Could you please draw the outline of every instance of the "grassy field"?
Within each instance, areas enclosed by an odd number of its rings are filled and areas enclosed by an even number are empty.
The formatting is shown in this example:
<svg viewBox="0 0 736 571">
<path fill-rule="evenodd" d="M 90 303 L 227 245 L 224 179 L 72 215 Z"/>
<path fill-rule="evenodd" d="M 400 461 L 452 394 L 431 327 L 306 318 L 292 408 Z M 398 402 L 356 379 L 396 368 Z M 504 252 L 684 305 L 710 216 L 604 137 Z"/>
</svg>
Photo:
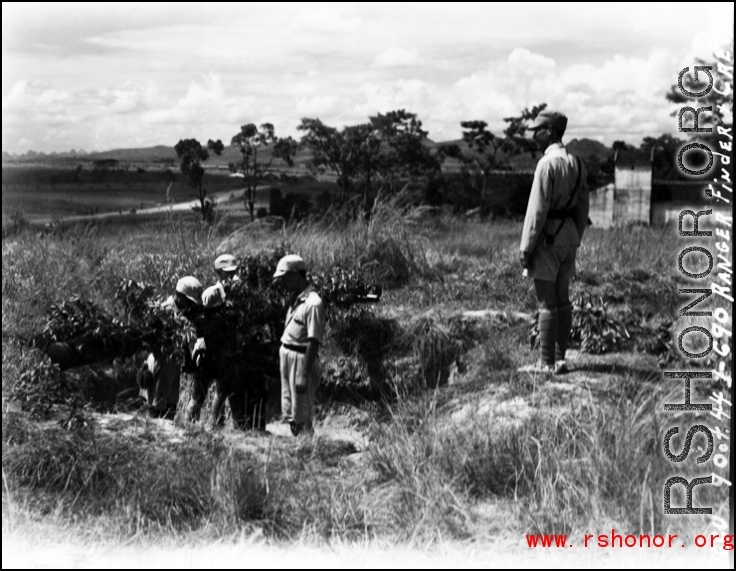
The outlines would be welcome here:
<svg viewBox="0 0 736 571">
<path fill-rule="evenodd" d="M 178 169 L 159 168 L 147 170 L 126 169 L 74 168 L 27 166 L 2 166 L 2 199 L 3 221 L 14 212 L 21 211 L 28 220 L 53 217 L 60 218 L 71 215 L 85 215 L 108 212 L 127 214 L 133 209 L 139 210 L 164 205 L 169 201 L 176 202 L 190 201 L 196 198 L 196 191 L 186 185 Z M 204 178 L 204 186 L 210 194 L 232 192 L 219 202 L 222 210 L 227 210 L 236 216 L 245 213 L 242 196 L 244 186 L 242 178 L 228 176 L 228 170 L 207 171 Z M 325 191 L 335 191 L 334 183 L 319 182 L 308 177 L 283 176 L 275 174 L 263 179 L 262 184 L 279 188 L 284 195 L 290 192 L 304 193 L 313 198 Z M 265 188 L 258 191 L 256 197 L 256 207 L 269 207 L 269 191 Z"/>
<path fill-rule="evenodd" d="M 359 269 L 387 287 L 381 303 L 361 318 L 332 322 L 323 351 L 328 386 L 347 375 L 356 385 L 371 380 L 394 388 L 390 401 L 322 391 L 315 439 L 289 437 L 276 422 L 267 437 L 186 424 L 180 412 L 174 422 L 150 420 L 140 413 L 112 414 L 99 402 L 79 412 L 83 421 L 63 424 L 68 409 L 60 404 L 50 418 L 35 418 L 20 409 L 13 395 L 19 376 L 39 359 L 17 341 L 43 328 L 47 306 L 77 294 L 112 310 L 114 289 L 122 278 L 143 280 L 169 291 L 179 276 L 192 273 L 207 283 L 214 280 L 211 265 L 218 244 L 241 225 L 226 217 L 214 226 L 202 226 L 190 216 L 168 214 L 157 219 L 62 225 L 44 236 L 22 229 L 3 238 L 3 534 L 16 539 L 57 537 L 88 544 L 119 546 L 162 544 L 173 548 L 219 541 L 239 546 L 257 540 L 262 548 L 291 546 L 424 547 L 455 543 L 471 562 L 473 546 L 493 545 L 503 552 L 522 548 L 525 533 L 566 533 L 580 545 L 583 533 L 678 533 L 687 538 L 706 529 L 705 518 L 662 516 L 663 482 L 675 472 L 690 477 L 697 471 L 689 465 L 675 470 L 661 452 L 662 435 L 672 421 L 660 404 L 680 399 L 682 390 L 663 383 L 656 356 L 632 348 L 600 355 L 581 353 L 571 361 L 578 369 L 568 376 L 548 380 L 517 374 L 516 368 L 534 358 L 528 343 L 529 322 L 512 317 L 512 312 L 534 313 L 532 285 L 522 278 L 517 259 L 519 222 L 470 222 L 445 214 L 431 216 L 420 209 L 406 212 L 382 204 L 371 220 L 347 223 L 308 220 L 275 232 L 256 224 L 237 255 L 272 251 L 277 245 L 304 255 L 313 271 L 328 271 L 336 265 Z M 572 290 L 600 300 L 610 317 L 651 327 L 673 326 L 679 308 L 676 230 L 636 228 L 605 231 L 591 228 L 579 253 L 579 273 Z M 78 371 L 75 375 L 120 388 L 134 385 L 133 371 L 139 357 Z M 714 513 L 726 515 L 728 498 L 719 489 L 697 490 L 696 504 L 715 505 Z M 436 391 L 425 387 L 445 371 L 449 383 Z M 692 401 L 702 401 L 710 388 L 697 383 Z M 338 341 L 347 335 L 355 340 L 348 353 Z M 481 318 L 463 314 L 472 310 L 494 310 Z M 684 504 L 673 489 L 674 504 Z"/>
</svg>

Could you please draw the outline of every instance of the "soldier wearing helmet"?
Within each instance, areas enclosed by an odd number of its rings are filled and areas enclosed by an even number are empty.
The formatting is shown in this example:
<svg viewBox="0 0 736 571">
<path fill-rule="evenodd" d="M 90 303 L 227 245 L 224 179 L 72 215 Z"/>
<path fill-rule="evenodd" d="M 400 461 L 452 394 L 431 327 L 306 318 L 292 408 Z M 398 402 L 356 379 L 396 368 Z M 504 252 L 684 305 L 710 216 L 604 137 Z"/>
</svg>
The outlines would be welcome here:
<svg viewBox="0 0 736 571">
<path fill-rule="evenodd" d="M 187 417 L 191 420 L 197 420 L 210 386 L 214 381 L 215 391 L 211 412 L 213 425 L 220 425 L 224 420 L 223 410 L 226 398 L 230 407 L 233 423 L 236 428 L 265 430 L 266 412 L 265 408 L 267 392 L 263 380 L 248 375 L 242 354 L 243 342 L 238 331 L 238 308 L 225 303 L 235 287 L 242 286 L 242 282 L 237 274 L 238 264 L 236 258 L 228 253 L 217 257 L 214 265 L 219 281 L 202 292 L 202 303 L 204 310 L 201 314 L 193 315 L 191 320 L 202 337 L 201 360 L 193 370 L 194 381 L 190 400 L 187 407 Z"/>
<path fill-rule="evenodd" d="M 284 333 L 281 338 L 280 359 L 282 409 L 282 420 L 289 424 L 293 435 L 313 432 L 314 396 L 321 377 L 318 356 L 318 349 L 323 339 L 326 320 L 325 308 L 323 302 L 306 277 L 306 266 L 303 259 L 296 255 L 286 255 L 278 262 L 274 277 L 278 284 L 290 295 Z"/>
<path fill-rule="evenodd" d="M 154 353 L 148 355 L 146 360 L 137 373 L 136 379 L 140 390 L 140 395 L 146 400 L 149 415 L 156 417 L 173 418 L 178 406 L 182 363 L 177 359 L 171 356 Z M 178 280 L 174 294 L 163 303 L 160 307 L 179 313 L 201 306 L 202 284 L 191 275 Z M 193 348 L 195 361 L 200 360 L 202 340 L 197 340 Z"/>
<path fill-rule="evenodd" d="M 241 281 L 237 273 L 239 265 L 235 256 L 228 254 L 222 254 L 214 261 L 214 268 L 218 279 L 217 283 L 209 287 L 203 292 L 202 299 L 204 304 L 212 307 L 222 304 L 225 300 L 230 289 L 236 284 Z"/>
</svg>

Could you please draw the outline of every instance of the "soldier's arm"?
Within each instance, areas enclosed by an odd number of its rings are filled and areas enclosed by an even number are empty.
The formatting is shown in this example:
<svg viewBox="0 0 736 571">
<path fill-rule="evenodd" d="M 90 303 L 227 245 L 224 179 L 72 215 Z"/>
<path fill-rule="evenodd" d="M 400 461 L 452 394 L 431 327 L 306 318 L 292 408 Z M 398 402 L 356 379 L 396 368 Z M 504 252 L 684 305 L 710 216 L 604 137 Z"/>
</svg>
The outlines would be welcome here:
<svg viewBox="0 0 736 571">
<path fill-rule="evenodd" d="M 297 386 L 306 388 L 308 372 L 312 370 L 318 354 L 319 346 L 323 338 L 326 321 L 326 315 L 323 303 L 321 301 L 316 304 L 309 304 L 305 309 L 305 319 L 308 337 L 303 370 L 297 379 Z"/>
<path fill-rule="evenodd" d="M 580 160 L 581 175 L 581 180 L 578 199 L 576 206 L 574 222 L 578 232 L 579 237 L 582 239 L 584 231 L 587 227 L 590 207 L 589 202 L 589 189 L 587 185 L 586 174 L 586 170 L 583 162 Z"/>
<path fill-rule="evenodd" d="M 319 345 L 319 341 L 313 338 L 309 338 L 307 342 L 307 347 L 305 355 L 305 370 L 307 371 L 311 370 L 315 362 L 318 353 Z"/>
<path fill-rule="evenodd" d="M 539 239 L 545 225 L 549 206 L 553 183 L 548 161 L 540 161 L 537 166 L 535 173 L 525 218 L 520 247 L 520 251 L 529 253 L 533 251 Z"/>
</svg>

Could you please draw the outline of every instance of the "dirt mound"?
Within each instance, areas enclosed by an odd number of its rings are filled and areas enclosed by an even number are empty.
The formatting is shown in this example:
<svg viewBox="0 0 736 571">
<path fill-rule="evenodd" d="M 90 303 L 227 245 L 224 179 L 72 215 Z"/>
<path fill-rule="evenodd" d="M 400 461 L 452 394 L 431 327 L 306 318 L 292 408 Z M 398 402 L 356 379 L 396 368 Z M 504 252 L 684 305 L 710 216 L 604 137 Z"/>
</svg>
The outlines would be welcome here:
<svg viewBox="0 0 736 571">
<path fill-rule="evenodd" d="M 224 253 L 235 253 L 247 251 L 249 247 L 253 242 L 254 237 L 259 237 L 281 231 L 283 229 L 285 222 L 283 218 L 279 216 L 268 216 L 246 224 L 226 237 L 217 247 L 215 253 L 218 255 Z"/>
</svg>

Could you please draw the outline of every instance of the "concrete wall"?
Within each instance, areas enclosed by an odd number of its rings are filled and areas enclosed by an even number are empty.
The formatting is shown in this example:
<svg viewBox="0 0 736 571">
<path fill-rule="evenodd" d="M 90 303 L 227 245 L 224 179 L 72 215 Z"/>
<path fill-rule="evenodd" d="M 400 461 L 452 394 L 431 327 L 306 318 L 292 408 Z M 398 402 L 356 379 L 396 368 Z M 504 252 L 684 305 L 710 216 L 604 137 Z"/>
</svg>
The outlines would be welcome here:
<svg viewBox="0 0 736 571">
<path fill-rule="evenodd" d="M 605 228 L 632 223 L 640 223 L 661 226 L 669 223 L 678 224 L 681 211 L 688 209 L 696 212 L 709 209 L 731 216 L 731 210 L 728 205 L 714 201 L 703 204 L 693 204 L 673 202 L 651 202 L 651 193 L 652 179 L 651 170 L 645 167 L 615 168 L 616 183 L 611 183 L 590 192 L 590 217 L 594 227 Z"/>
<path fill-rule="evenodd" d="M 650 224 L 651 186 L 652 174 L 651 167 L 631 167 L 625 168 L 617 167 L 615 171 L 615 187 L 613 220 L 615 224 L 639 223 Z"/>
<path fill-rule="evenodd" d="M 651 221 L 652 225 L 662 226 L 668 223 L 679 224 L 679 216 L 682 211 L 688 209 L 696 212 L 711 209 L 714 213 L 719 212 L 725 215 L 731 216 L 731 210 L 728 205 L 719 204 L 718 206 L 712 205 L 702 205 L 694 206 L 686 204 L 680 204 L 668 202 L 653 203 Z M 701 223 L 701 229 L 707 229 L 703 223 Z M 700 220 L 706 221 L 705 216 Z M 692 228 L 689 224 L 686 228 Z"/>
<path fill-rule="evenodd" d="M 614 195 L 615 189 L 613 182 L 607 185 L 599 188 L 589 193 L 590 209 L 589 216 L 595 227 L 604 228 L 610 228 L 613 224 L 614 202 Z"/>
</svg>

